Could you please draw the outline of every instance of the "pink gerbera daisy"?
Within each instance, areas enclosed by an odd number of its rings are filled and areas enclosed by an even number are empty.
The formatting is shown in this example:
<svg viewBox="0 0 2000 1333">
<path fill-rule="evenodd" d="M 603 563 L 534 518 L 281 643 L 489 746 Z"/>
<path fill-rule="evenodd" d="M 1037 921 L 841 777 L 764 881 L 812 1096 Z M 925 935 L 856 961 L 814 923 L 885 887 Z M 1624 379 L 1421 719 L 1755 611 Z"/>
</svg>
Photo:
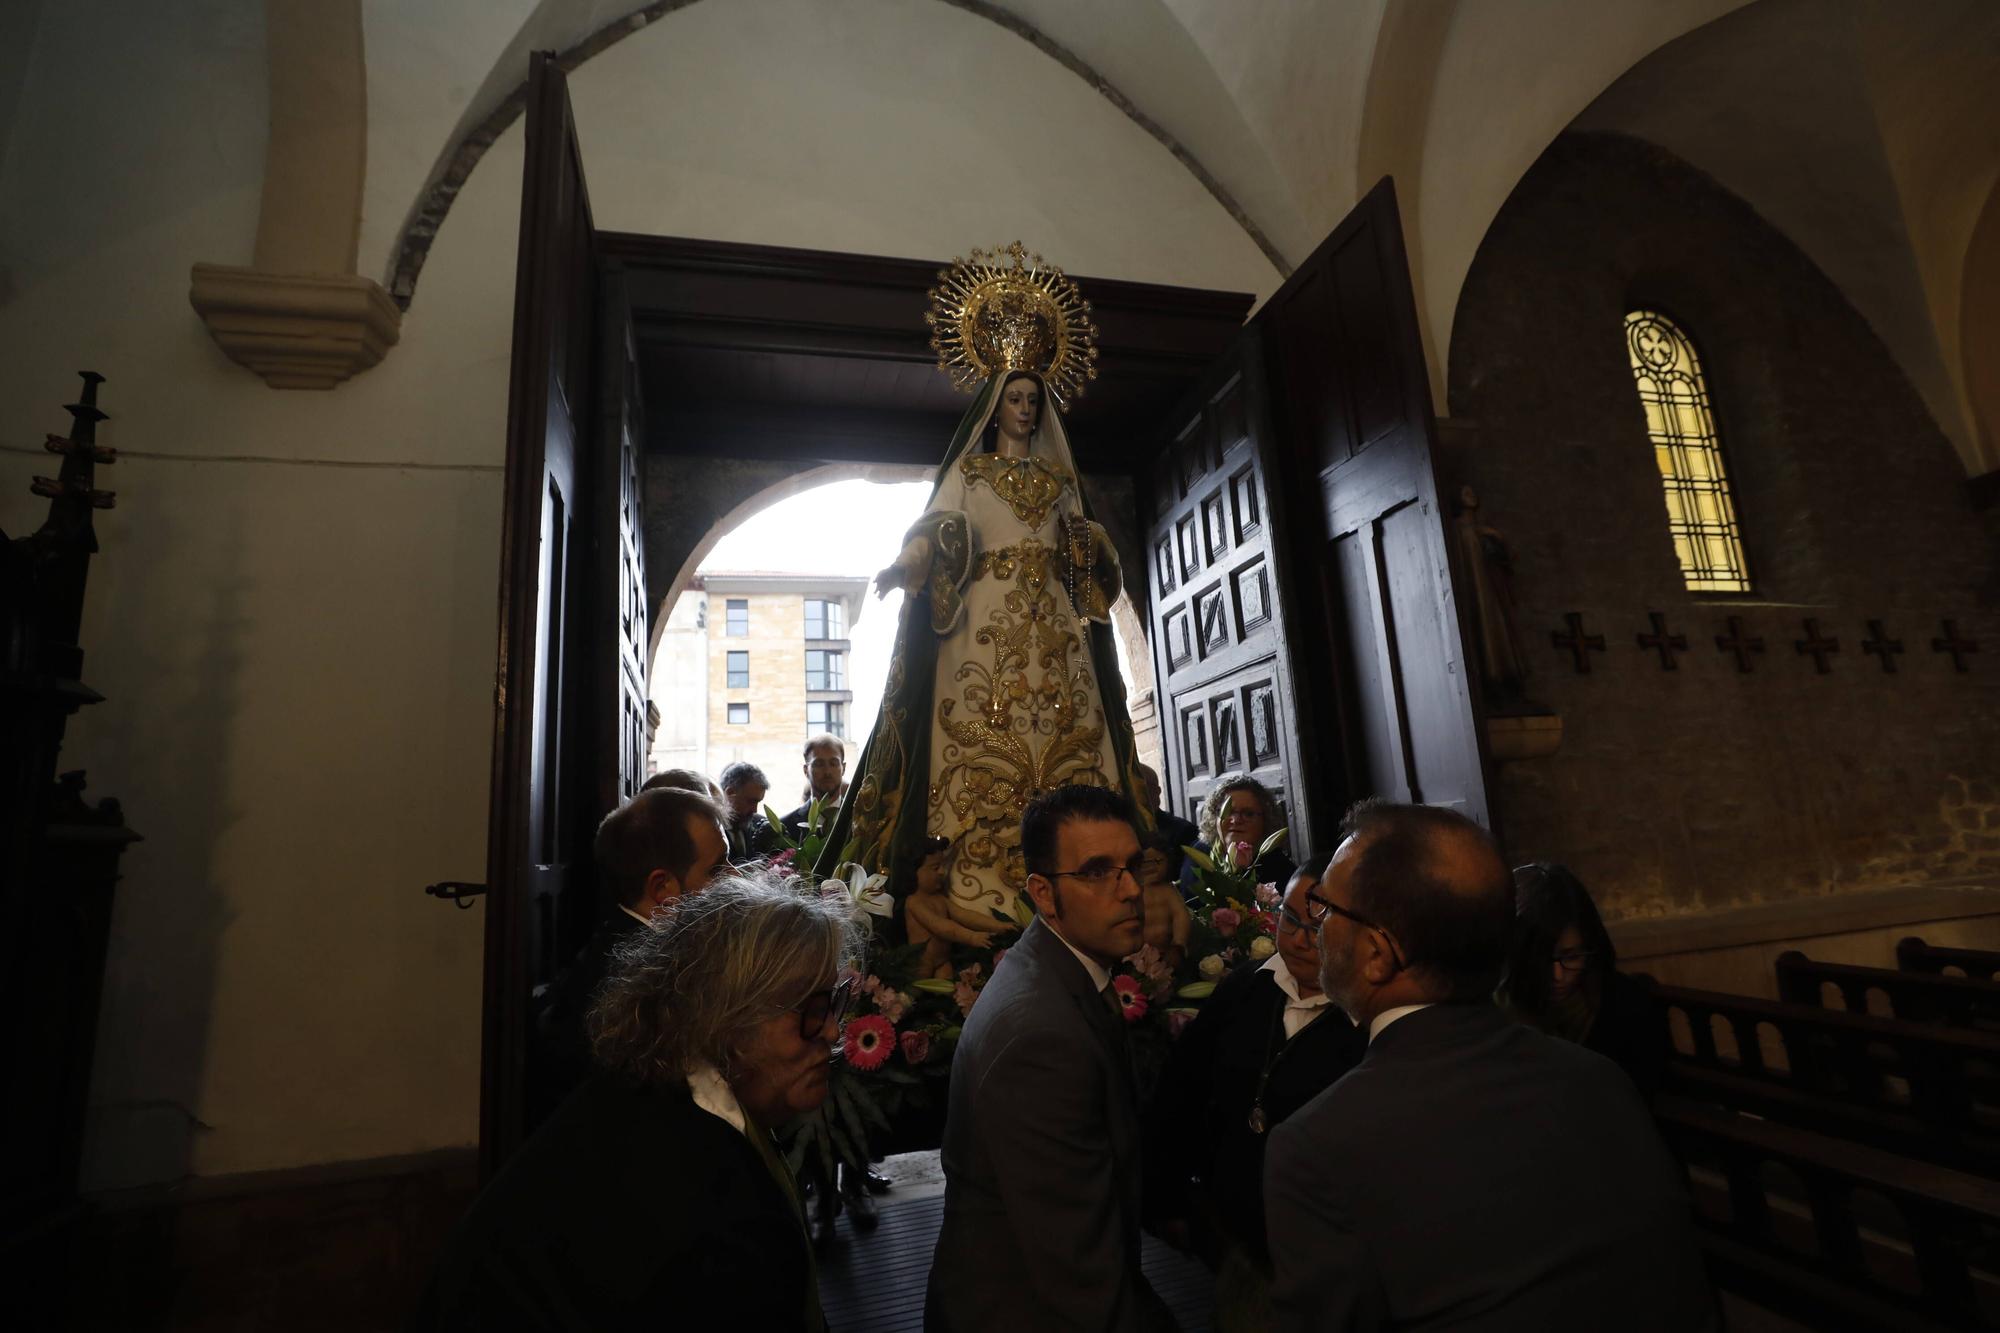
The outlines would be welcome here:
<svg viewBox="0 0 2000 1333">
<path fill-rule="evenodd" d="M 842 1052 L 849 1064 L 862 1071 L 872 1071 L 882 1066 L 889 1058 L 896 1044 L 894 1025 L 880 1015 L 864 1015 L 850 1020 L 845 1025 Z"/>
<path fill-rule="evenodd" d="M 1112 985 L 1121 1005 L 1123 1018 L 1129 1023 L 1138 1021 L 1146 1015 L 1149 1005 L 1140 982 L 1132 975 L 1120 975 L 1113 978 Z"/>
</svg>

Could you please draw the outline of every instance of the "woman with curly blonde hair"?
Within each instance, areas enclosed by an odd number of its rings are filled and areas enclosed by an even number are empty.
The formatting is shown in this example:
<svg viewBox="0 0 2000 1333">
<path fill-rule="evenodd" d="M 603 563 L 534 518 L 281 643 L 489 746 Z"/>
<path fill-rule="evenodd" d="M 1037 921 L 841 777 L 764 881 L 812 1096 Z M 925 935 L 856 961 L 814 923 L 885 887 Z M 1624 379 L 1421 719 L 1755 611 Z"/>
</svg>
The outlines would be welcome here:
<svg viewBox="0 0 2000 1333">
<path fill-rule="evenodd" d="M 596 1070 L 491 1181 L 451 1236 L 413 1329 L 723 1327 L 823 1332 L 814 1266 L 795 1187 L 771 1140 L 771 1127 L 818 1107 L 828 1094 L 830 1065 L 850 994 L 859 941 L 845 905 L 757 871 L 675 900 L 618 946 L 611 972 L 588 1018 Z"/>
<path fill-rule="evenodd" d="M 1248 774 L 1229 774 L 1218 780 L 1205 796 L 1198 823 L 1201 835 L 1199 849 L 1221 862 L 1238 843 L 1246 844 L 1254 857 L 1266 838 L 1280 827 L 1277 802 L 1268 788 Z M 1297 868 L 1281 843 L 1256 861 L 1257 882 L 1277 884 L 1282 890 Z M 1183 884 L 1193 883 L 1192 868 L 1184 871 Z"/>
</svg>

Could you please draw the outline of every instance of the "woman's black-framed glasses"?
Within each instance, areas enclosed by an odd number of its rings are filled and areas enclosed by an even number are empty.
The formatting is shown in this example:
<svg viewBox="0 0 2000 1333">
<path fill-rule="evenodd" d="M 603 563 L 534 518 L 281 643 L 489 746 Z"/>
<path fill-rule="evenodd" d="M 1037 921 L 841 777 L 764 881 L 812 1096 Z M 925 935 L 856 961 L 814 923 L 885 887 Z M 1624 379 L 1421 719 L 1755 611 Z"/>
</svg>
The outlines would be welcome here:
<svg viewBox="0 0 2000 1333">
<path fill-rule="evenodd" d="M 795 1009 L 800 1017 L 800 1036 L 806 1040 L 812 1040 L 820 1036 L 830 1018 L 838 1031 L 851 1006 L 855 982 L 851 976 L 842 980 L 828 990 L 812 994 Z"/>
<path fill-rule="evenodd" d="M 1400 948 L 1392 933 L 1385 927 L 1346 908 L 1322 896 L 1315 890 L 1308 889 L 1305 894 L 1307 901 L 1305 907 L 1308 924 L 1315 929 L 1319 928 L 1330 914 L 1339 915 L 1366 929 L 1378 931 L 1388 942 L 1399 970 L 1410 966 L 1401 953 Z"/>
<path fill-rule="evenodd" d="M 1575 973 L 1584 971 L 1590 964 L 1595 955 L 1594 951 L 1586 949 L 1574 949 L 1558 952 L 1553 955 L 1553 962 L 1566 972 Z"/>
</svg>

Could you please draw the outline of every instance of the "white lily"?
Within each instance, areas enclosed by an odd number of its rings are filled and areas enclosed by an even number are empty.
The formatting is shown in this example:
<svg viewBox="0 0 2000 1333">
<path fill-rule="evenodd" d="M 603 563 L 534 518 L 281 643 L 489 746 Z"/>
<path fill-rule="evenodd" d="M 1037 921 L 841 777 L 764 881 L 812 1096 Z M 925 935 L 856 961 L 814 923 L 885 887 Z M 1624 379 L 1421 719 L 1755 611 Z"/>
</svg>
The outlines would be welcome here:
<svg viewBox="0 0 2000 1333">
<path fill-rule="evenodd" d="M 888 918 L 894 915 L 894 901 L 887 891 L 887 875 L 878 873 L 871 876 L 861 864 L 849 862 L 837 867 L 829 884 L 838 882 L 849 903 L 851 915 L 858 921 L 870 916 Z"/>
</svg>

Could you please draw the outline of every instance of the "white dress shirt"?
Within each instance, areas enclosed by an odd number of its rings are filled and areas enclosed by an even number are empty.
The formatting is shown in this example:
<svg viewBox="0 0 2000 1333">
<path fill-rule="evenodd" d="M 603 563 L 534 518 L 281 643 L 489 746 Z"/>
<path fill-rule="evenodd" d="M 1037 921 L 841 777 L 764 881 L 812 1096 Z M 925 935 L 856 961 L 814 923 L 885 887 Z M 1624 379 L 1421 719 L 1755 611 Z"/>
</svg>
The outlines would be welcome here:
<svg viewBox="0 0 2000 1333">
<path fill-rule="evenodd" d="M 1404 1017 L 1419 1010 L 1430 1007 L 1429 1002 L 1396 1007 L 1379 1013 L 1371 1020 L 1369 1030 L 1369 1040 L 1371 1044 L 1387 1027 Z"/>
<path fill-rule="evenodd" d="M 1276 983 L 1287 998 L 1282 1020 L 1287 1041 L 1322 1015 L 1331 1001 L 1323 992 L 1307 997 L 1302 997 L 1295 977 L 1280 954 L 1273 954 L 1263 965 L 1260 970 L 1271 974 Z"/>
<path fill-rule="evenodd" d="M 725 1121 L 741 1133 L 747 1134 L 747 1118 L 733 1092 L 716 1069 L 705 1062 L 692 1062 L 686 1068 L 688 1086 L 693 1100 L 697 1107 Z"/>
<path fill-rule="evenodd" d="M 644 915 L 625 904 L 620 904 L 620 910 L 641 924 L 650 927 L 652 923 L 648 916 Z"/>
<path fill-rule="evenodd" d="M 1101 993 L 1110 984 L 1111 976 L 1109 970 L 1066 940 L 1060 932 L 1043 918 L 1050 931 L 1078 960 L 1085 968 L 1091 980 L 1093 989 Z"/>
</svg>

